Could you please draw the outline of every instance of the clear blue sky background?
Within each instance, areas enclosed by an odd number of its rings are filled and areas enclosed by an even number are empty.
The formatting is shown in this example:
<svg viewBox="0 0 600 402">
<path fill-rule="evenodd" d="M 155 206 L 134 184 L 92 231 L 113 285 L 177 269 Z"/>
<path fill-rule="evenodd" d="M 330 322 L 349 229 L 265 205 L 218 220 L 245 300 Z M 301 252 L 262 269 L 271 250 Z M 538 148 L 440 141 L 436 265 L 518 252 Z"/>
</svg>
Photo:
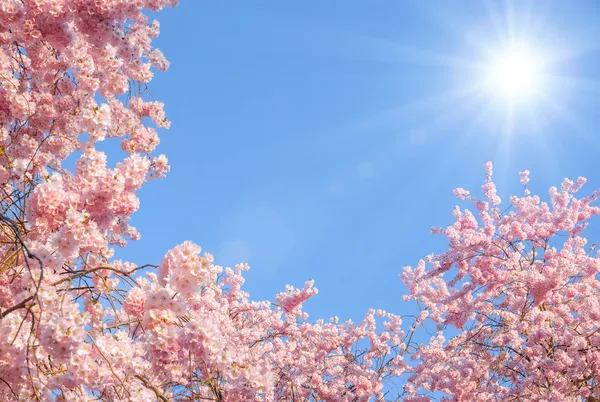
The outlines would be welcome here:
<svg viewBox="0 0 600 402">
<path fill-rule="evenodd" d="M 158 13 L 163 32 L 156 42 L 173 64 L 167 73 L 158 73 L 150 88 L 156 99 L 165 102 L 172 129 L 161 132 L 160 152 L 168 155 L 172 168 L 168 178 L 150 183 L 140 192 L 141 208 L 133 220 L 143 237 L 118 254 L 139 263 L 159 263 L 167 250 L 185 240 L 192 240 L 214 255 L 222 266 L 246 260 L 252 266 L 245 285 L 255 299 L 272 299 L 288 283 L 299 287 L 312 278 L 321 292 L 306 307 L 312 317 L 361 318 L 370 306 L 404 314 L 409 311 L 400 298 L 405 290 L 397 276 L 404 265 L 414 265 L 424 255 L 445 250 L 446 239 L 430 234 L 430 227 L 450 224 L 456 201 L 451 190 L 461 186 L 479 193 L 484 178 L 482 163 L 493 160 L 501 196 L 521 192 L 518 171 L 531 169 L 533 192 L 543 192 L 566 176 L 586 175 L 590 180 L 586 193 L 600 186 L 598 132 L 600 45 L 600 1 L 491 2 L 401 1 L 278 1 L 224 2 L 183 0 L 178 8 Z M 511 31 L 516 39 L 527 38 L 553 57 L 546 71 L 554 76 L 541 99 L 516 107 L 509 125 L 503 101 L 473 86 L 479 73 L 473 65 L 499 50 Z"/>
</svg>

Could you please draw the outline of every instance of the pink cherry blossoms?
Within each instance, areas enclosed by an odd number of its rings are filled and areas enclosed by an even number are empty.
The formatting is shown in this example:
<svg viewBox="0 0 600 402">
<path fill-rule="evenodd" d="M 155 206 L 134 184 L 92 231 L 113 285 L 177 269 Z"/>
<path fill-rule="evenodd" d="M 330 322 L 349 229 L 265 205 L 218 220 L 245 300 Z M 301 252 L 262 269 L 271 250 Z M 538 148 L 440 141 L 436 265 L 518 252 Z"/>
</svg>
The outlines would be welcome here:
<svg viewBox="0 0 600 402">
<path fill-rule="evenodd" d="M 156 70 L 166 70 L 169 62 L 150 44 L 159 32 L 159 23 L 144 16 L 144 8 L 154 12 L 176 3 L 172 0 L 4 0 L 0 5 L 0 235 L 0 401 L 145 401 L 200 400 L 231 401 L 318 400 L 367 401 L 373 396 L 384 399 L 384 379 L 405 369 L 402 355 L 407 351 L 401 318 L 381 311 L 369 311 L 363 322 L 309 321 L 301 305 L 318 292 L 309 281 L 302 290 L 289 287 L 275 297 L 276 303 L 251 301 L 242 289 L 244 265 L 222 269 L 198 246 L 186 241 L 168 252 L 160 265 L 140 265 L 113 259 L 114 247 L 121 247 L 141 236 L 129 223 L 130 216 L 140 207 L 137 191 L 150 179 L 163 177 L 170 170 L 165 155 L 152 156 L 159 143 L 158 130 L 170 127 L 161 102 L 153 101 L 144 89 Z M 128 156 L 114 164 L 97 147 L 102 141 L 118 141 Z M 66 168 L 65 160 L 77 158 L 74 169 Z M 149 272 L 135 279 L 134 274 L 146 267 Z"/>
<path fill-rule="evenodd" d="M 401 316 L 371 308 L 358 323 L 337 318 L 310 320 L 303 305 L 319 293 L 311 280 L 298 288 L 288 285 L 270 301 L 253 301 L 242 288 L 247 264 L 223 268 L 197 245 L 186 241 L 168 251 L 158 265 L 141 265 L 113 258 L 115 249 L 141 237 L 129 220 L 141 205 L 137 193 L 149 180 L 164 177 L 170 169 L 165 155 L 155 155 L 160 130 L 170 127 L 162 105 L 145 90 L 156 70 L 165 71 L 169 64 L 151 40 L 159 34 L 159 22 L 148 20 L 145 13 L 176 5 L 174 0 L 2 0 L 0 10 L 0 401 L 324 401 L 357 402 L 397 400 L 428 401 L 442 393 L 450 400 L 599 401 L 600 305 L 599 260 L 582 234 L 588 222 L 600 209 L 591 205 L 600 192 L 586 198 L 575 198 L 585 179 L 565 180 L 560 189 L 550 188 L 550 204 L 528 194 L 529 171 L 520 173 L 526 196 L 509 198 L 510 208 L 501 211 L 490 162 L 485 165 L 484 201 L 459 188 L 454 195 L 475 205 L 474 211 L 454 209 L 455 224 L 433 231 L 449 238 L 448 251 L 427 257 L 400 275 L 411 293 L 405 298 L 418 301 L 422 309 L 405 327 Z M 127 156 L 114 162 L 98 146 L 104 141 L 118 141 Z M 419 347 L 415 334 L 433 324 L 438 333 Z"/>
<path fill-rule="evenodd" d="M 438 333 L 428 345 L 423 345 L 413 357 L 418 363 L 407 385 L 409 400 L 428 400 L 423 395 L 433 391 L 440 391 L 456 400 L 488 401 L 494 400 L 569 401 L 597 401 L 600 396 L 600 335 L 598 331 L 600 315 L 600 260 L 582 234 L 591 217 L 600 214 L 600 207 L 590 205 L 600 196 L 598 190 L 588 197 L 576 198 L 576 194 L 585 182 L 580 176 L 575 182 L 565 178 L 560 189 L 552 187 L 549 192 L 550 203 L 542 202 L 539 196 L 530 196 L 526 186 L 524 197 L 510 196 L 510 206 L 503 212 L 491 178 L 491 164 L 486 164 L 487 177 L 483 188 L 487 201 L 478 200 L 461 188 L 454 192 L 460 198 L 475 203 L 477 214 L 456 208 L 454 212 L 456 222 L 449 227 L 435 230 L 449 238 L 449 251 L 425 258 L 414 268 L 407 267 L 401 276 L 411 293 L 406 299 L 418 300 L 429 317 L 438 327 Z M 525 187 L 529 182 L 529 170 L 521 173 L 521 182 Z M 448 326 L 453 326 L 459 333 L 447 338 Z"/>
</svg>

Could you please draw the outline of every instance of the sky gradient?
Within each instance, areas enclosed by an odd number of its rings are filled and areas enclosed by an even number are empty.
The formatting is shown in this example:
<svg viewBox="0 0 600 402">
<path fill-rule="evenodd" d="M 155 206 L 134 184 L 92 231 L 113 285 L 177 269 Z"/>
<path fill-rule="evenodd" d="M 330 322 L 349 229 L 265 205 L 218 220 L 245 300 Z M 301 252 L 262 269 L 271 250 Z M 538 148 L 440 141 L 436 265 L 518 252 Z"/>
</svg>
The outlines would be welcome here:
<svg viewBox="0 0 600 402">
<path fill-rule="evenodd" d="M 336 316 L 358 320 L 371 306 L 402 314 L 411 311 L 400 299 L 405 290 L 397 276 L 404 265 L 413 265 L 428 253 L 445 251 L 446 239 L 431 234 L 429 228 L 452 223 L 453 189 L 461 186 L 479 194 L 484 179 L 483 162 L 492 160 L 499 192 L 505 201 L 510 194 L 521 191 L 518 171 L 530 169 L 532 192 L 546 195 L 548 186 L 559 185 L 563 177 L 587 176 L 584 194 L 600 187 L 597 165 L 600 148 L 597 138 L 600 53 L 600 5 L 597 1 L 499 2 L 367 2 L 363 1 L 301 2 L 210 2 L 182 0 L 179 7 L 158 13 L 162 33 L 155 43 L 172 63 L 168 73 L 157 73 L 150 87 L 154 98 L 163 102 L 172 128 L 162 132 L 158 152 L 168 155 L 172 169 L 167 178 L 150 183 L 140 193 L 141 207 L 132 220 L 143 236 L 117 255 L 139 263 L 159 263 L 167 249 L 188 239 L 198 243 L 223 266 L 245 261 L 251 266 L 245 287 L 254 299 L 271 300 L 288 283 L 298 287 L 311 278 L 321 293 L 305 306 L 312 318 Z M 547 58 L 547 85 L 539 96 L 526 104 L 513 105 L 511 114 L 505 101 L 482 89 L 478 82 L 483 64 L 511 40 L 526 41 Z"/>
</svg>

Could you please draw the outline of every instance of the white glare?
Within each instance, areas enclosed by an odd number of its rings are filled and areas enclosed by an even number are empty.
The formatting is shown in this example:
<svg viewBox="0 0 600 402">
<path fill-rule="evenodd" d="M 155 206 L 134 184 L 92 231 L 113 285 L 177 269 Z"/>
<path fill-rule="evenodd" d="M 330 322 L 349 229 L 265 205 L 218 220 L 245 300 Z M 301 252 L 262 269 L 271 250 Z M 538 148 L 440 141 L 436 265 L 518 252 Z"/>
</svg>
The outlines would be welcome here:
<svg viewBox="0 0 600 402">
<path fill-rule="evenodd" d="M 491 91 L 507 98 L 511 101 L 519 101 L 530 98 L 536 94 L 540 89 L 542 73 L 541 69 L 542 64 L 538 57 L 524 48 L 515 48 L 508 48 L 504 53 L 493 59 L 488 67 L 488 85 Z"/>
</svg>

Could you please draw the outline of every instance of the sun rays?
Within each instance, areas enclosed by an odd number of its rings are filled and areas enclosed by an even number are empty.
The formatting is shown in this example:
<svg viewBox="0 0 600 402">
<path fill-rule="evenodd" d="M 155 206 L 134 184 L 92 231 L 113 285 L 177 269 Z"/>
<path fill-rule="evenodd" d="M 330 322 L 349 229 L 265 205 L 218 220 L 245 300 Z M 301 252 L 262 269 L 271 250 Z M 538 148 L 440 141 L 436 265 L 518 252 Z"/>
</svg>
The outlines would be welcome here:
<svg viewBox="0 0 600 402">
<path fill-rule="evenodd" d="M 524 2 L 489 3 L 486 19 L 468 19 L 468 13 L 458 14 L 423 5 L 421 11 L 437 23 L 444 36 L 444 42 L 438 42 L 435 49 L 404 42 L 400 39 L 363 38 L 361 43 L 371 42 L 369 57 L 376 61 L 379 54 L 382 62 L 427 69 L 433 74 L 450 74 L 453 78 L 440 83 L 436 92 L 429 92 L 425 99 L 418 95 L 411 100 L 407 99 L 388 110 L 397 112 L 396 119 L 388 113 L 387 124 L 402 123 L 407 111 L 414 109 L 416 105 L 429 107 L 431 112 L 416 129 L 422 129 L 434 136 L 450 132 L 456 133 L 456 147 L 472 142 L 474 135 L 497 150 L 498 163 L 507 162 L 523 139 L 536 144 L 538 150 L 546 149 L 546 156 L 551 159 L 553 138 L 547 133 L 558 124 L 582 137 L 589 137 L 589 128 L 573 99 L 579 91 L 600 92 L 600 82 L 578 77 L 576 59 L 598 47 L 590 37 L 587 41 L 577 41 L 567 32 L 559 30 L 555 15 L 551 15 L 548 8 Z M 440 104 L 438 94 L 445 94 L 445 105 Z M 429 91 L 433 87 L 425 80 L 424 85 Z"/>
</svg>

